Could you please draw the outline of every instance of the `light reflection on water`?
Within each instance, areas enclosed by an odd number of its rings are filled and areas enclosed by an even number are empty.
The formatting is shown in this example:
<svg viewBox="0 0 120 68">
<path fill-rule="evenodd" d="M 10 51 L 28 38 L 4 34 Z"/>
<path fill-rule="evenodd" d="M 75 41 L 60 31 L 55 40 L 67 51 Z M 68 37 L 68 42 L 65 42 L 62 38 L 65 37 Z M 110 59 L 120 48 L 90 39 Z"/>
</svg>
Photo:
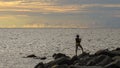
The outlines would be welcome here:
<svg viewBox="0 0 120 68">
<path fill-rule="evenodd" d="M 0 64 L 0 68 L 33 68 L 36 64 L 40 62 L 42 60 L 38 60 L 27 58 L 21 58 L 24 56 L 31 55 L 29 54 L 34 54 L 41 57 L 43 56 L 47 56 L 47 60 L 43 61 L 46 62 L 47 62 L 53 59 L 51 58 L 52 54 L 57 53 L 59 52 L 64 53 L 70 56 L 72 56 L 74 55 L 75 45 L 75 38 L 76 34 L 79 34 L 82 39 L 82 41 L 81 43 L 85 51 L 89 51 L 89 52 L 93 53 L 98 50 L 101 49 L 107 49 L 105 48 L 113 49 L 117 47 L 119 47 L 120 43 L 120 38 L 119 33 L 120 35 L 120 29 L 0 29 Z M 81 51 L 78 52 L 81 53 Z"/>
</svg>

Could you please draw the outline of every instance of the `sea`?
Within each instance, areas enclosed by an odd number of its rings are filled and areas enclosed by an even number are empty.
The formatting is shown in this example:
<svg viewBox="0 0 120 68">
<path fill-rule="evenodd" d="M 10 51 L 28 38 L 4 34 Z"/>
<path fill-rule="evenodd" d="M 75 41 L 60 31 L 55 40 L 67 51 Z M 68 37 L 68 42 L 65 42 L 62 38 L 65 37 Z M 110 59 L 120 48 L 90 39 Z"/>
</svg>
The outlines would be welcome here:
<svg viewBox="0 0 120 68">
<path fill-rule="evenodd" d="M 52 57 L 53 54 L 56 53 L 63 53 L 71 57 L 75 55 L 75 38 L 77 34 L 79 34 L 81 39 L 82 39 L 81 44 L 84 49 L 84 51 L 88 52 L 92 54 L 101 49 L 107 49 L 111 50 L 116 48 L 119 47 L 120 47 L 120 29 L 101 28 L 101 29 L 91 29 L 69 28 L 54 28 L 56 29 L 50 28 L 33 28 L 35 29 L 29 28 L 16 28 L 12 29 L 2 28 L 0 30 L 0 68 L 34 68 L 36 64 L 40 63 L 38 62 L 43 62 L 45 63 L 50 61 L 53 60 Z M 33 54 L 40 57 L 47 57 L 47 59 L 45 60 L 36 59 L 32 58 L 23 58 L 26 56 L 30 55 Z M 81 54 L 81 50 L 79 48 L 78 54 Z"/>
</svg>

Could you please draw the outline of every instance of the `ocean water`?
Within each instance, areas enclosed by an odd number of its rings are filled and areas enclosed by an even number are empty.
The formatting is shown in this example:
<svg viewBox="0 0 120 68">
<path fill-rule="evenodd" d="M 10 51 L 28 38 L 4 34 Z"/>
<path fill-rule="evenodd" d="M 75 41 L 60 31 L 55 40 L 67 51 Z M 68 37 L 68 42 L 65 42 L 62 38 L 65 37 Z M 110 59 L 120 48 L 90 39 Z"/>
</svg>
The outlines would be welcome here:
<svg viewBox="0 0 120 68">
<path fill-rule="evenodd" d="M 57 52 L 68 54 L 66 55 L 73 56 L 75 53 L 75 38 L 76 34 L 79 34 L 82 39 L 82 41 L 81 43 L 85 51 L 88 52 L 93 53 L 97 51 L 97 50 L 109 48 L 111 50 L 117 48 L 115 47 L 120 47 L 120 29 L 0 29 L 0 68 L 34 68 L 34 66 L 38 63 L 42 61 L 45 62 L 47 62 L 53 59 L 52 58 L 51 56 L 55 53 L 59 53 Z M 32 54 L 34 54 L 41 57 L 46 56 L 47 58 L 46 60 L 42 60 L 29 58 L 24 58 L 22 57 L 26 56 Z M 81 50 L 79 50 L 79 55 L 81 52 Z"/>
</svg>

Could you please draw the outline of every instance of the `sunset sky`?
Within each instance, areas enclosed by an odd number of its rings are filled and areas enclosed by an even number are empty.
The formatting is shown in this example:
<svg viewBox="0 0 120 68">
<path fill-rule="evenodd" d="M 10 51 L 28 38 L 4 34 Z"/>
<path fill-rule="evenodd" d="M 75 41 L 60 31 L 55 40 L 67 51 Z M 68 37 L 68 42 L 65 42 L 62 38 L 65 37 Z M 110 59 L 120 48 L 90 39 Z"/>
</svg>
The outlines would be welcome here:
<svg viewBox="0 0 120 68">
<path fill-rule="evenodd" d="M 120 28 L 120 0 L 0 0 L 0 28 Z"/>
</svg>

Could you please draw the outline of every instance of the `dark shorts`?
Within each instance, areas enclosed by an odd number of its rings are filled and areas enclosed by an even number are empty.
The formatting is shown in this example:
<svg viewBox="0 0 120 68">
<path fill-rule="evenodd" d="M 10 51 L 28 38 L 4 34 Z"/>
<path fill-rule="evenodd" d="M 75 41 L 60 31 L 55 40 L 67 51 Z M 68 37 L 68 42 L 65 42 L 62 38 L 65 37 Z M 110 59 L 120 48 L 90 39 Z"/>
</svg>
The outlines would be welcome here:
<svg viewBox="0 0 120 68">
<path fill-rule="evenodd" d="M 80 46 L 80 43 L 76 43 L 76 46 Z"/>
</svg>

